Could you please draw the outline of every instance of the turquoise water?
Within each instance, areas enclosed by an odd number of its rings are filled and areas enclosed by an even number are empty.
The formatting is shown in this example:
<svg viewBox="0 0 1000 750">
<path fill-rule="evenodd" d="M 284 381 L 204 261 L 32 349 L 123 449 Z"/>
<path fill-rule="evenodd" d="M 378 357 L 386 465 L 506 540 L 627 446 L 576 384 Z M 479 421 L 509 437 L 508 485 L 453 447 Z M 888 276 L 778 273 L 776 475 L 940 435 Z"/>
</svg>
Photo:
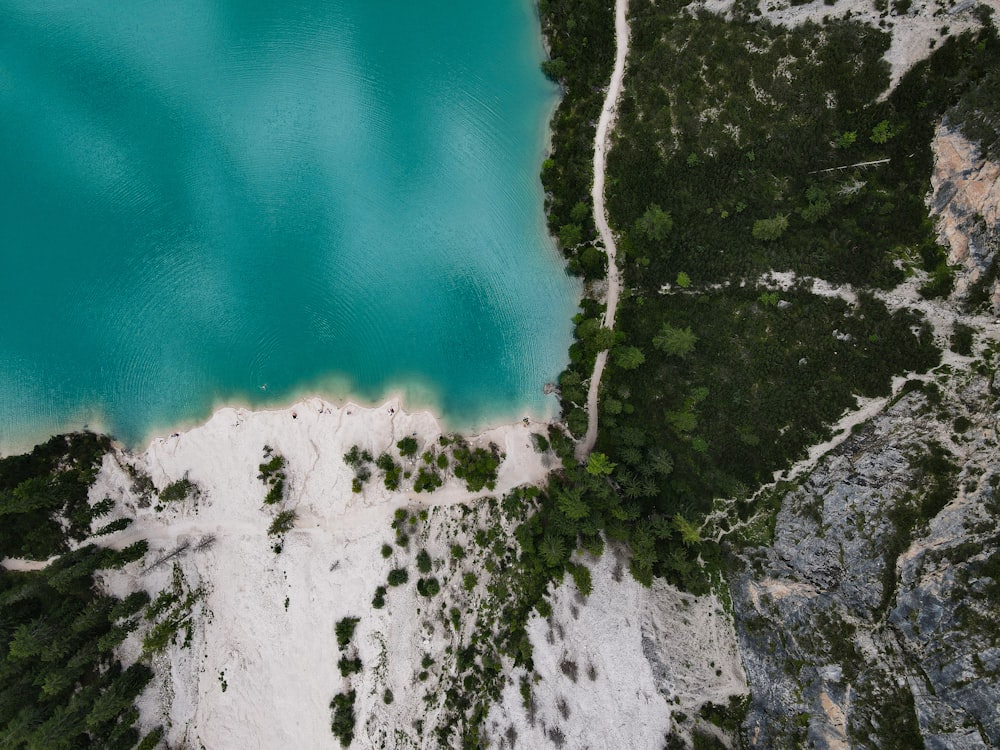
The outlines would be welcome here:
<svg viewBox="0 0 1000 750">
<path fill-rule="evenodd" d="M 433 406 L 456 428 L 555 410 L 541 390 L 565 364 L 578 290 L 546 237 L 539 173 L 555 91 L 537 69 L 542 53 L 534 7 L 528 0 L 386 2 L 378 0 L 171 0 L 137 0 L 124 4 L 97 0 L 0 0 L 0 450 L 25 445 L 56 430 L 90 423 L 133 445 L 171 426 L 204 418 L 220 403 L 285 404 L 304 393 L 375 400 L 393 391 L 405 390 L 408 406 Z"/>
</svg>

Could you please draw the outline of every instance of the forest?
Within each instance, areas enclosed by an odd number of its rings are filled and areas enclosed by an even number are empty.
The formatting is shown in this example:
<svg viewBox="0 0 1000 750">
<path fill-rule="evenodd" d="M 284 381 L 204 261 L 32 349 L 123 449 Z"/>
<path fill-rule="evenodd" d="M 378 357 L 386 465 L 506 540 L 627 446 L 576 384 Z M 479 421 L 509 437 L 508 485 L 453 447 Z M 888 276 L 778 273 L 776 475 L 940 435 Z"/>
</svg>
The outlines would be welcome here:
<svg viewBox="0 0 1000 750">
<path fill-rule="evenodd" d="M 699 537 L 704 518 L 718 498 L 737 499 L 741 514 L 754 514 L 753 492 L 827 436 L 831 425 L 861 397 L 887 396 L 894 375 L 925 372 L 941 361 L 928 325 L 917 312 L 888 309 L 876 294 L 917 273 L 926 299 L 949 294 L 954 280 L 925 205 L 932 165 L 931 139 L 942 118 L 996 141 L 996 107 L 988 97 L 996 83 L 1000 45 L 986 11 L 983 30 L 946 38 L 887 95 L 889 35 L 881 29 L 845 19 L 784 29 L 761 18 L 753 3 L 738 4 L 730 21 L 682 2 L 630 2 L 631 49 L 608 166 L 607 203 L 625 283 L 615 331 L 602 328 L 600 300 L 583 299 L 568 369 L 558 379 L 565 423 L 577 437 L 586 429 L 586 391 L 597 352 L 611 350 L 600 392 L 599 488 L 590 467 L 565 466 L 543 496 L 542 512 L 530 521 L 534 549 L 563 550 L 593 544 L 597 530 L 631 545 L 635 577 L 644 582 L 659 574 L 690 590 L 704 590 L 722 551 Z M 591 169 L 558 136 L 543 173 L 554 232 L 568 220 L 564 209 L 583 200 Z M 558 73 L 569 101 L 596 76 L 582 51 L 560 46 Z M 548 3 L 544 26 L 551 38 L 574 23 L 566 7 Z M 847 300 L 812 293 L 811 277 L 850 287 Z M 791 273 L 792 288 L 779 288 L 765 281 L 769 272 Z M 605 11 L 605 2 L 580 2 L 592 15 Z M 552 125 L 557 136 L 568 118 L 557 111 Z"/>
<path fill-rule="evenodd" d="M 141 540 L 118 552 L 89 543 L 67 552 L 70 542 L 82 542 L 102 529 L 90 525 L 110 510 L 110 500 L 91 507 L 86 497 L 102 458 L 110 446 L 109 440 L 86 432 L 55 437 L 26 454 L 0 459 L 0 540 L 2 555 L 40 560 L 56 558 L 41 570 L 16 573 L 0 567 L 0 743 L 3 747 L 54 750 L 91 747 L 152 749 L 161 741 L 161 727 L 142 737 L 135 726 L 139 714 L 132 703 L 154 675 L 142 661 L 123 669 L 113 651 L 139 624 L 150 597 L 142 591 L 121 600 L 99 592 L 94 576 L 101 570 L 118 569 L 143 557 L 148 546 Z"/>
</svg>

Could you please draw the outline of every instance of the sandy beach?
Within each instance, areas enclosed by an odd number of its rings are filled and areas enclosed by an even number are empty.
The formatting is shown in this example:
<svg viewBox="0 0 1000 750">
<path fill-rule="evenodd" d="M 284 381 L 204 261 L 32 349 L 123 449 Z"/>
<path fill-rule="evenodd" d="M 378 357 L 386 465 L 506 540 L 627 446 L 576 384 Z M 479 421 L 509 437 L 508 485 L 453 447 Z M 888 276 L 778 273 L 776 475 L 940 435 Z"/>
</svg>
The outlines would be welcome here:
<svg viewBox="0 0 1000 750">
<path fill-rule="evenodd" d="M 443 429 L 430 412 L 407 413 L 396 398 L 373 408 L 312 398 L 278 411 L 221 408 L 203 426 L 154 440 L 143 453 L 114 452 L 107 456 L 91 495 L 93 502 L 109 496 L 117 502 L 113 516 L 135 519 L 130 528 L 106 539 L 115 548 L 145 538 L 151 546 L 141 567 L 107 575 L 107 589 L 121 596 L 143 587 L 154 597 L 179 575 L 186 590 L 203 592 L 191 615 L 193 638 L 187 647 L 175 644 L 153 659 L 158 677 L 142 698 L 142 724 L 148 727 L 165 724 L 169 742 L 218 747 L 333 747 L 328 702 L 341 688 L 334 625 L 342 617 L 370 614 L 373 590 L 383 583 L 392 562 L 380 555 L 381 544 L 392 541 L 392 515 L 398 507 L 434 508 L 472 502 L 488 494 L 498 497 L 515 486 L 543 481 L 552 458 L 535 451 L 531 434 L 544 431 L 546 424 L 517 422 L 467 437 L 471 446 L 497 445 L 504 455 L 494 492 L 471 493 L 448 471 L 442 488 L 430 494 L 412 492 L 412 478 L 393 493 L 385 489 L 378 470 L 360 493 L 352 492 L 353 471 L 342 458 L 353 445 L 400 460 L 396 442 L 405 437 L 416 437 L 420 451 L 437 444 Z M 199 496 L 157 509 L 136 491 L 135 474 L 147 474 L 158 490 L 185 476 L 198 485 Z M 279 507 L 264 504 L 266 488 L 258 476 L 266 445 L 286 459 L 287 488 Z M 419 638 L 413 618 L 395 618 L 378 627 L 398 650 L 420 652 L 409 644 Z M 297 518 L 277 554 L 267 528 L 279 509 L 295 510 Z M 129 662 L 141 653 L 139 636 L 128 639 L 120 655 Z M 361 658 L 375 664 L 379 654 L 364 645 Z M 404 469 L 416 468 L 418 458 L 402 460 Z"/>
</svg>

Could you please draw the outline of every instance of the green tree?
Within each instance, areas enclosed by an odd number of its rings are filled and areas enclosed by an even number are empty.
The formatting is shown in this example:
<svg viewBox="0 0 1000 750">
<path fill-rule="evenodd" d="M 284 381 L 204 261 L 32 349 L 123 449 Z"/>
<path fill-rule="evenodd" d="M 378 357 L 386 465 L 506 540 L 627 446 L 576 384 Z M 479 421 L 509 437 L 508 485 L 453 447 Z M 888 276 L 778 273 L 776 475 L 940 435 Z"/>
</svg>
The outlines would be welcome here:
<svg viewBox="0 0 1000 750">
<path fill-rule="evenodd" d="M 883 120 L 874 127 L 870 136 L 870 140 L 877 144 L 884 144 L 893 137 L 895 133 L 888 120 Z"/>
<path fill-rule="evenodd" d="M 559 508 L 567 518 L 575 521 L 589 516 L 590 510 L 587 504 L 582 497 L 583 490 L 577 486 L 567 486 L 559 489 L 555 491 L 556 500 Z"/>
<path fill-rule="evenodd" d="M 838 136 L 834 144 L 837 149 L 846 149 L 852 146 L 857 140 L 857 131 L 845 131 Z"/>
<path fill-rule="evenodd" d="M 565 249 L 577 247 L 582 241 L 582 227 L 578 224 L 565 224 L 560 227 L 558 234 L 558 239 L 561 247 Z"/>
<path fill-rule="evenodd" d="M 643 215 L 636 222 L 636 232 L 651 241 L 658 242 L 664 240 L 669 234 L 673 227 L 673 220 L 669 212 L 662 210 L 658 204 L 651 204 Z"/>
<path fill-rule="evenodd" d="M 617 464 L 610 461 L 606 454 L 599 452 L 594 452 L 589 456 L 586 468 L 587 473 L 594 476 L 608 476 L 612 474 Z"/>
<path fill-rule="evenodd" d="M 683 328 L 677 328 L 665 322 L 661 328 L 660 333 L 654 337 L 652 342 L 654 347 L 668 355 L 684 359 L 693 352 L 698 337 L 692 332 L 691 327 Z"/>
<path fill-rule="evenodd" d="M 559 58 L 555 58 L 546 60 L 541 63 L 541 69 L 544 75 L 554 82 L 558 83 L 565 78 L 567 69 L 566 62 Z"/>
<path fill-rule="evenodd" d="M 617 366 L 625 370 L 634 370 L 645 362 L 645 357 L 641 350 L 634 346 L 622 346 L 614 349 L 612 357 Z"/>
<path fill-rule="evenodd" d="M 558 567 L 563 564 L 565 555 L 565 545 L 561 536 L 550 532 L 545 534 L 539 547 L 539 551 L 543 559 L 548 567 Z"/>
<path fill-rule="evenodd" d="M 674 515 L 673 520 L 673 525 L 681 535 L 681 540 L 684 545 L 688 546 L 700 544 L 701 540 L 700 532 L 697 526 L 679 513 Z"/>
<path fill-rule="evenodd" d="M 781 237 L 788 226 L 788 219 L 787 215 L 779 215 L 772 218 L 766 219 L 760 219 L 755 221 L 752 228 L 752 234 L 755 239 L 763 241 L 774 241 Z"/>
</svg>

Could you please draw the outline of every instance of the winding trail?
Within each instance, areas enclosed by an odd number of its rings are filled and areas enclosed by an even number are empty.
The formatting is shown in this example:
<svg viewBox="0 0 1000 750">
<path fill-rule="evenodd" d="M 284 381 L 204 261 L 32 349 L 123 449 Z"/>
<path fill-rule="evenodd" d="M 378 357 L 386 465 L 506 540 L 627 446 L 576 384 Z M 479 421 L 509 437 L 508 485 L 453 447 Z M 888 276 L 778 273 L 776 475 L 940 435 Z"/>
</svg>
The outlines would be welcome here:
<svg viewBox="0 0 1000 750">
<path fill-rule="evenodd" d="M 594 218 L 608 258 L 608 266 L 606 306 L 603 322 L 604 327 L 613 329 L 620 290 L 619 270 L 616 263 L 616 244 L 608 222 L 604 195 L 607 152 L 609 148 L 609 137 L 617 112 L 617 105 L 622 89 L 629 43 L 629 29 L 627 21 L 627 0 L 615 0 L 615 15 L 616 59 L 611 79 L 596 131 L 594 151 L 592 199 L 594 208 Z M 606 350 L 598 353 L 590 382 L 587 401 L 588 427 L 585 437 L 577 446 L 576 453 L 578 460 L 586 459 L 596 443 L 598 424 L 598 393 L 608 354 Z"/>
</svg>

